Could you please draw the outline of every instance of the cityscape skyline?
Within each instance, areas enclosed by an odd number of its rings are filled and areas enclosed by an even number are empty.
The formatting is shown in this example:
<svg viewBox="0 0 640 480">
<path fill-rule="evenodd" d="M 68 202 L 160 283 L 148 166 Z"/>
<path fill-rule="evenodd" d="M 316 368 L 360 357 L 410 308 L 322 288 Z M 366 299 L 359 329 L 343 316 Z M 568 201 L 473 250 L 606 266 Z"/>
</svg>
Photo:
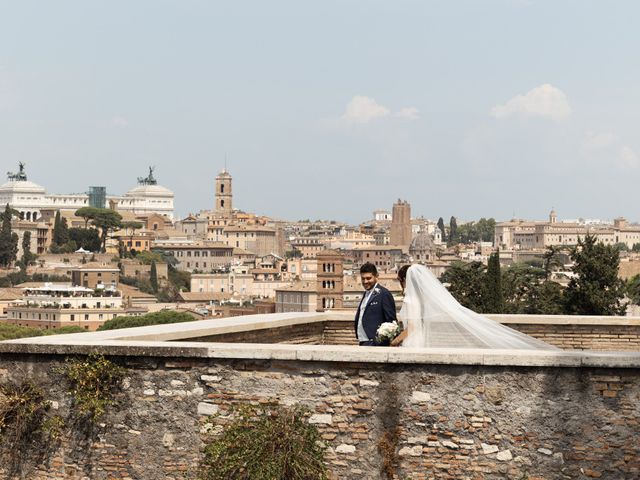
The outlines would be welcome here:
<svg viewBox="0 0 640 480">
<path fill-rule="evenodd" d="M 156 166 L 158 181 L 175 192 L 177 216 L 213 207 L 213 179 L 226 162 L 235 179 L 236 207 L 282 219 L 320 218 L 356 223 L 366 220 L 376 208 L 390 209 L 397 197 L 408 199 L 416 215 L 432 218 L 545 218 L 552 207 L 564 218 L 640 219 L 628 195 L 635 188 L 640 170 L 638 134 L 639 67 L 628 47 L 640 41 L 633 22 L 640 10 L 636 3 L 560 2 L 497 0 L 486 2 L 429 3 L 337 2 L 301 6 L 294 2 L 242 5 L 194 2 L 188 5 L 142 2 L 127 7 L 69 2 L 65 7 L 27 3 L 6 5 L 0 24 L 0 157 L 5 170 L 14 171 L 18 161 L 26 162 L 30 178 L 54 194 L 84 191 L 93 185 L 105 185 L 111 194 L 126 192 L 151 164 Z M 139 24 L 145 22 L 145 35 L 140 35 Z"/>
</svg>

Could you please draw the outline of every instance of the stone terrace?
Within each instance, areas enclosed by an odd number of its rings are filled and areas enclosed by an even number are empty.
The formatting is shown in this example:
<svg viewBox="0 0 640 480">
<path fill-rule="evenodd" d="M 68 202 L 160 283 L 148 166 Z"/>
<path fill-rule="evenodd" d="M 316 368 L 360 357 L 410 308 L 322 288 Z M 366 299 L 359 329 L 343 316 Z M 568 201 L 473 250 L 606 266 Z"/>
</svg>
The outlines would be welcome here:
<svg viewBox="0 0 640 480">
<path fill-rule="evenodd" d="M 195 478 L 201 452 L 208 435 L 206 421 L 223 426 L 233 405 L 240 403 L 306 405 L 329 447 L 326 459 L 333 478 L 373 479 L 388 478 L 381 472 L 384 454 L 378 448 L 381 438 L 394 431 L 399 435 L 395 446 L 398 462 L 394 479 L 550 479 L 587 478 L 628 479 L 640 477 L 640 352 L 573 350 L 550 352 L 491 350 L 376 348 L 329 344 L 326 339 L 347 338 L 351 313 L 260 315 L 113 331 L 35 338 L 0 342 L 0 380 L 18 381 L 28 376 L 42 385 L 62 418 L 73 419 L 73 407 L 57 368 L 68 356 L 97 352 L 109 355 L 127 368 L 127 378 L 116 402 L 92 432 L 77 430 L 72 421 L 61 442 L 48 452 L 26 451 L 22 458 L 21 478 L 48 479 L 166 478 L 171 479 Z M 579 319 L 572 326 L 567 318 L 528 319 L 500 318 L 511 325 L 552 325 L 552 336 L 561 328 L 578 328 L 584 338 L 606 339 L 607 332 L 585 333 L 609 322 L 611 327 L 637 328 L 638 319 Z M 318 341 L 325 344 L 235 343 L 231 341 L 264 341 L 267 334 L 271 341 Z M 587 344 L 571 340 L 567 348 L 584 348 Z M 10 478 L 10 474 L 0 461 L 0 478 Z M 610 340 L 594 340 L 602 345 Z"/>
</svg>

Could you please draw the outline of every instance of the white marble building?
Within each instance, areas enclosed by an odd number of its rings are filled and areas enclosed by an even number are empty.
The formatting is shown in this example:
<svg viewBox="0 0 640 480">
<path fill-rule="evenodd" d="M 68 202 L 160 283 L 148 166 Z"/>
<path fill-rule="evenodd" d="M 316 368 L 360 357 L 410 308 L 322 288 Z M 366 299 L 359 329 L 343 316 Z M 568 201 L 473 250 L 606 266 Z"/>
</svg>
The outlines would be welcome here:
<svg viewBox="0 0 640 480">
<path fill-rule="evenodd" d="M 15 174 L 8 174 L 8 181 L 0 187 L 0 206 L 8 205 L 22 214 L 23 219 L 30 221 L 37 221 L 42 215 L 42 210 L 65 210 L 74 211 L 83 207 L 90 206 L 89 195 L 85 193 L 77 194 L 48 194 L 43 186 L 37 184 L 27 179 L 23 164 L 20 164 L 20 171 Z M 157 184 L 150 169 L 149 177 L 138 179 L 139 185 L 120 196 L 107 195 L 105 208 L 112 207 L 119 211 L 130 212 L 138 215 L 154 213 L 165 215 L 173 220 L 174 216 L 174 194 L 171 190 Z"/>
</svg>

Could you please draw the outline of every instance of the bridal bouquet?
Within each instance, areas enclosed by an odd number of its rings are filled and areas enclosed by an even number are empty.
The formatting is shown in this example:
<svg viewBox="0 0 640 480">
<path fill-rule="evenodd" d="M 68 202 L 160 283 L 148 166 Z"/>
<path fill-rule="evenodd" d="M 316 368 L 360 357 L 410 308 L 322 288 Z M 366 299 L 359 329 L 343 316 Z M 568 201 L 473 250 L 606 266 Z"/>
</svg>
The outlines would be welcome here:
<svg viewBox="0 0 640 480">
<path fill-rule="evenodd" d="M 401 333 L 403 329 L 401 324 L 395 322 L 386 322 L 381 324 L 378 329 L 376 333 L 376 343 L 383 345 L 387 345 Z"/>
</svg>

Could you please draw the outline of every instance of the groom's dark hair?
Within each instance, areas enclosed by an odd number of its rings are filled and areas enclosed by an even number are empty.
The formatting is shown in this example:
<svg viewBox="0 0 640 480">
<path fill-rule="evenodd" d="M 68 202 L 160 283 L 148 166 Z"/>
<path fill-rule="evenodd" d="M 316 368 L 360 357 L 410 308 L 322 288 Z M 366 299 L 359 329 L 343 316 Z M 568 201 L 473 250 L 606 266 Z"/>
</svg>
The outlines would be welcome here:
<svg viewBox="0 0 640 480">
<path fill-rule="evenodd" d="M 360 274 L 370 273 L 377 277 L 378 273 L 377 269 L 375 265 L 369 262 L 367 262 L 360 267 Z"/>
</svg>

